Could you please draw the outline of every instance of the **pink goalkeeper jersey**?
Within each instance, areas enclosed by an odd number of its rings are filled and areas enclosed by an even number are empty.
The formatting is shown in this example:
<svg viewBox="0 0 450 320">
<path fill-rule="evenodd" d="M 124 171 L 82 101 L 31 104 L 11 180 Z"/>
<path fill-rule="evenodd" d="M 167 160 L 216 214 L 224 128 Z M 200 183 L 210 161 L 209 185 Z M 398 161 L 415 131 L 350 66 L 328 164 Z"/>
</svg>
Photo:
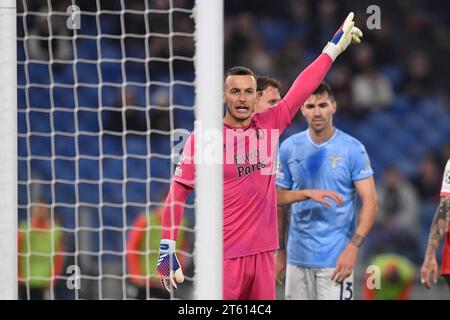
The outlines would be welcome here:
<svg viewBox="0 0 450 320">
<path fill-rule="evenodd" d="M 278 105 L 262 113 L 253 114 L 251 124 L 246 128 L 235 128 L 225 124 L 223 128 L 224 153 L 223 176 L 223 202 L 224 258 L 235 258 L 275 249 L 278 247 L 277 223 L 276 214 L 276 193 L 275 176 L 273 172 L 275 148 L 281 131 L 289 125 L 291 120 L 288 108 L 284 102 L 280 102 Z M 194 141 L 194 136 L 192 133 L 185 144 L 183 160 L 175 170 L 174 180 L 183 184 L 194 187 L 193 183 L 195 175 L 193 159 Z"/>
<path fill-rule="evenodd" d="M 287 94 L 277 105 L 261 113 L 255 113 L 249 126 L 245 128 L 224 125 L 223 130 L 224 151 L 223 202 L 223 232 L 224 248 L 223 257 L 227 259 L 246 256 L 278 248 L 278 233 L 276 209 L 276 190 L 274 169 L 279 135 L 288 126 L 300 107 L 318 86 L 331 66 L 332 60 L 328 55 L 323 54 L 300 74 Z M 183 157 L 175 171 L 174 180 L 184 185 L 194 188 L 195 173 L 194 158 L 194 135 L 190 134 L 183 151 Z"/>
</svg>

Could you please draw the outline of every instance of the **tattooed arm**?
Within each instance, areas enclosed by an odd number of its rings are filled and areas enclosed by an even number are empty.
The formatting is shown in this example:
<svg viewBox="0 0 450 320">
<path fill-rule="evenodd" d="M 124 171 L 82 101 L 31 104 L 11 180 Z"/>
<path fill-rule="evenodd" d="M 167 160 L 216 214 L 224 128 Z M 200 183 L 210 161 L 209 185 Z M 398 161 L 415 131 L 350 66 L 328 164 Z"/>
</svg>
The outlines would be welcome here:
<svg viewBox="0 0 450 320">
<path fill-rule="evenodd" d="M 437 209 L 430 229 L 428 243 L 423 264 L 421 270 L 421 282 L 427 289 L 431 288 L 430 276 L 434 277 L 432 282 L 437 283 L 438 267 L 436 256 L 436 251 L 440 243 L 444 239 L 450 220 L 450 196 L 442 196 L 440 203 Z"/>
<path fill-rule="evenodd" d="M 356 230 L 349 243 L 342 252 L 338 258 L 335 269 L 331 278 L 336 282 L 340 283 L 352 273 L 355 265 L 358 251 L 365 237 L 366 237 L 373 225 L 376 217 L 377 209 L 377 198 L 375 184 L 372 176 L 365 179 L 361 180 L 355 182 L 355 186 L 362 202 L 362 207 L 359 216 Z"/>
</svg>

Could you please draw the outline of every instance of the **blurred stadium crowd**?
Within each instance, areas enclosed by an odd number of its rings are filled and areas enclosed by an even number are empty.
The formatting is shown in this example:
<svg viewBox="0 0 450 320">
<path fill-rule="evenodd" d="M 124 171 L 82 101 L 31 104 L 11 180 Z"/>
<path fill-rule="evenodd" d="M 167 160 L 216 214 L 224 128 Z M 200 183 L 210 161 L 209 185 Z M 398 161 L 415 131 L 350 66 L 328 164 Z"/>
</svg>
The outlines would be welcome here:
<svg viewBox="0 0 450 320">
<path fill-rule="evenodd" d="M 115 276 L 126 273 L 123 253 L 126 247 L 126 231 L 149 206 L 155 211 L 166 192 L 173 168 L 170 155 L 174 142 L 170 130 L 192 130 L 194 118 L 194 25 L 191 15 L 193 0 L 173 0 L 173 7 L 187 9 L 168 12 L 170 1 L 163 0 L 141 1 L 76 1 L 83 12 L 75 42 L 70 39 L 76 32 L 66 28 L 66 15 L 39 15 L 48 11 L 47 1 L 18 1 L 18 33 L 19 219 L 26 219 L 30 202 L 39 197 L 51 205 L 51 213 L 65 229 L 65 266 L 81 261 L 96 288 L 101 273 L 104 282 L 111 281 L 112 297 L 122 297 L 120 280 Z M 274 2 L 267 0 L 225 0 L 225 68 L 236 65 L 248 66 L 257 74 L 279 78 L 286 90 L 297 74 L 317 56 L 348 11 L 355 10 L 357 24 L 365 34 L 364 43 L 338 59 L 327 78 L 335 92 L 338 104 L 335 126 L 360 140 L 366 147 L 371 158 L 379 192 L 380 210 L 376 226 L 364 246 L 363 264 L 378 253 L 396 252 L 418 265 L 424 253 L 429 228 L 438 200 L 444 164 L 450 157 L 450 83 L 445 79 L 450 72 L 450 14 L 445 0 L 421 1 L 379 1 L 381 12 L 381 30 L 368 30 L 366 25 L 368 1 L 302 0 Z M 298 117 L 282 139 L 305 128 L 305 123 Z M 54 10 L 64 13 L 72 1 L 51 1 Z M 82 238 L 90 241 L 80 242 L 74 227 L 86 227 Z M 132 11 L 121 15 L 122 4 Z M 61 288 L 61 297 L 70 297 L 70 293 Z M 188 225 L 193 225 L 193 214 L 188 214 Z M 84 297 L 95 298 L 99 296 L 88 292 Z M 99 15 L 94 14 L 99 9 L 108 10 Z"/>
</svg>

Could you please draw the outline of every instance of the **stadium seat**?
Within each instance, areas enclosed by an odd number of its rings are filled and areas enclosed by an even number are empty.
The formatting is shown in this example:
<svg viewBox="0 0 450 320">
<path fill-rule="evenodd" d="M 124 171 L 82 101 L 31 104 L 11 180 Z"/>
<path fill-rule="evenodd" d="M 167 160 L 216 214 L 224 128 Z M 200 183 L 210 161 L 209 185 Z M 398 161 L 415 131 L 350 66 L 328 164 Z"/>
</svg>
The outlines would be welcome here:
<svg viewBox="0 0 450 320">
<path fill-rule="evenodd" d="M 32 111 L 28 112 L 29 120 L 30 131 L 34 133 L 51 133 L 52 129 L 52 125 L 51 116 L 50 112 L 46 112 L 45 110 L 41 110 L 37 111 Z M 44 111 L 45 112 L 40 112 L 40 111 Z"/>
<path fill-rule="evenodd" d="M 78 62 L 76 65 L 76 68 L 78 83 L 94 84 L 98 84 L 99 82 L 97 63 Z"/>
<path fill-rule="evenodd" d="M 121 159 L 114 159 L 109 157 L 105 157 L 102 159 L 103 177 L 105 179 L 110 179 L 119 180 L 124 179 L 124 161 Z"/>
<path fill-rule="evenodd" d="M 51 82 L 49 67 L 49 63 L 29 63 L 28 66 L 29 83 L 40 84 L 48 84 L 48 86 Z"/>
</svg>

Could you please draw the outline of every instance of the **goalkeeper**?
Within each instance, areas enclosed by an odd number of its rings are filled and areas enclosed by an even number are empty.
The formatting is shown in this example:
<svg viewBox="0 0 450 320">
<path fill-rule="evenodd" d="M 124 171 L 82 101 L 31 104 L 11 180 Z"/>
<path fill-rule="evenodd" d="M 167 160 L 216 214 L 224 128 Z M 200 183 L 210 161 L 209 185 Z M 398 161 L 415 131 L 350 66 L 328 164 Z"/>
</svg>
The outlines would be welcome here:
<svg viewBox="0 0 450 320">
<path fill-rule="evenodd" d="M 350 13 L 342 25 L 317 59 L 299 75 L 286 95 L 272 108 L 260 113 L 253 113 L 258 97 L 256 89 L 256 78 L 252 71 L 243 67 L 234 67 L 226 72 L 224 80 L 224 102 L 227 108 L 223 123 L 224 140 L 223 193 L 223 271 L 223 299 L 275 299 L 274 269 L 274 252 L 278 247 L 277 221 L 276 208 L 277 204 L 274 168 L 275 147 L 263 139 L 275 134 L 278 138 L 282 131 L 291 124 L 291 120 L 297 113 L 299 108 L 319 85 L 335 60 L 351 43 L 361 43 L 362 32 L 353 25 L 354 14 Z M 170 191 L 165 203 L 163 215 L 163 229 L 158 262 L 158 271 L 163 286 L 169 291 L 183 281 L 184 277 L 175 253 L 177 237 L 183 214 L 183 204 L 194 187 L 195 167 L 193 162 L 194 150 L 194 135 L 190 135 L 184 147 L 182 160 L 176 169 Z M 270 158 L 262 153 L 271 154 L 271 149 L 273 154 Z"/>
</svg>

